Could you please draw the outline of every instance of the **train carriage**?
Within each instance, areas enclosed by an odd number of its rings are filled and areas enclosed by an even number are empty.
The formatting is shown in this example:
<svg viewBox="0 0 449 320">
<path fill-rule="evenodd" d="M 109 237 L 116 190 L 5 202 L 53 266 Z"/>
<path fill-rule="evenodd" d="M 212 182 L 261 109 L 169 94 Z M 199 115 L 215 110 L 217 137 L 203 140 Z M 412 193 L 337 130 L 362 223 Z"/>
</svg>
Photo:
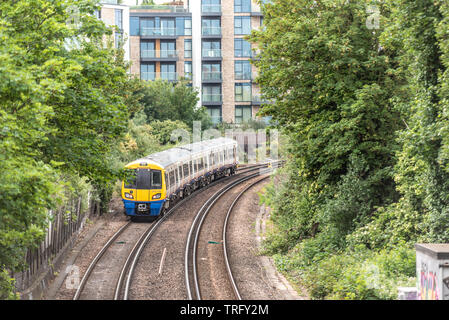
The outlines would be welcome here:
<svg viewBox="0 0 449 320">
<path fill-rule="evenodd" d="M 164 213 L 176 201 L 190 195 L 190 193 L 222 177 L 234 174 L 238 163 L 237 150 L 237 141 L 227 138 L 219 138 L 178 147 L 150 155 L 132 162 L 126 166 L 126 177 L 122 184 L 122 198 L 125 209 L 125 214 L 132 217 L 139 216 L 149 216 L 156 217 Z"/>
</svg>

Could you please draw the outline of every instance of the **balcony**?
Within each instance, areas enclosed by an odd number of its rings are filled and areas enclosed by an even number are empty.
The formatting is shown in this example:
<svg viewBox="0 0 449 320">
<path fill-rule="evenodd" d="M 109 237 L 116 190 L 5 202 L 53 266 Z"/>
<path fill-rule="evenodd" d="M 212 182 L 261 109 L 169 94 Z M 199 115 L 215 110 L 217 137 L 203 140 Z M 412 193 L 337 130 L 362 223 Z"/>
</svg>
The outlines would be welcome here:
<svg viewBox="0 0 449 320">
<path fill-rule="evenodd" d="M 202 52 L 202 57 L 205 58 L 222 58 L 221 49 L 203 49 Z"/>
<path fill-rule="evenodd" d="M 207 104 L 212 103 L 219 104 L 217 103 L 222 103 L 222 94 L 207 94 L 203 93 L 202 98 L 202 102 Z"/>
<path fill-rule="evenodd" d="M 205 36 L 221 36 L 221 27 L 202 27 L 202 35 Z"/>
<path fill-rule="evenodd" d="M 222 80 L 222 72 L 202 72 L 202 81 L 205 82 L 221 82 Z"/>
<path fill-rule="evenodd" d="M 142 27 L 141 30 L 141 36 L 176 36 L 176 28 L 164 28 L 146 27 Z"/>
<path fill-rule="evenodd" d="M 214 14 L 221 14 L 221 4 L 203 4 L 202 7 L 202 13 L 203 15 Z"/>
<path fill-rule="evenodd" d="M 252 96 L 252 104 L 257 105 L 266 104 L 270 104 L 274 102 L 267 100 L 262 97 L 262 95 L 258 94 Z"/>
<path fill-rule="evenodd" d="M 131 6 L 130 8 L 131 10 L 140 9 L 146 9 L 151 10 L 156 12 L 169 13 L 188 13 L 189 11 L 188 9 L 183 7 L 184 6 L 168 5 L 140 5 L 138 6 Z M 109 0 L 112 1 L 118 1 L 116 0 Z"/>
<path fill-rule="evenodd" d="M 176 50 L 141 50 L 141 59 L 177 59 L 178 57 L 178 51 Z"/>
<path fill-rule="evenodd" d="M 235 80 L 253 80 L 254 78 L 254 77 L 251 72 L 236 72 L 235 75 Z"/>
<path fill-rule="evenodd" d="M 141 79 L 144 80 L 152 81 L 158 79 L 160 79 L 170 81 L 177 81 L 178 79 L 178 74 L 175 72 L 142 72 L 141 75 Z"/>
</svg>

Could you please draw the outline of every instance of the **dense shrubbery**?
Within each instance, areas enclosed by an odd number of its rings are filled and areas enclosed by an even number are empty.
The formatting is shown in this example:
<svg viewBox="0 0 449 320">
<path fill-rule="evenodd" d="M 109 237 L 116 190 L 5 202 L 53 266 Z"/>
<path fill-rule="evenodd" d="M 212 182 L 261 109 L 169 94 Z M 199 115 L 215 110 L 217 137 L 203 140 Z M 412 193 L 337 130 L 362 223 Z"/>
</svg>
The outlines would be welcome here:
<svg viewBox="0 0 449 320">
<path fill-rule="evenodd" d="M 447 43 L 449 14 L 449 5 L 444 1 L 424 1 L 402 0 L 384 3 L 338 1 L 276 0 L 264 8 L 264 29 L 251 37 L 263 47 L 260 58 L 256 63 L 260 69 L 259 81 L 266 98 L 277 100 L 274 104 L 263 107 L 262 113 L 273 117 L 289 138 L 288 154 L 289 162 L 275 184 L 268 188 L 263 200 L 272 207 L 274 228 L 266 243 L 266 251 L 274 255 L 279 266 L 307 286 L 313 299 L 395 299 L 397 286 L 406 283 L 412 284 L 415 267 L 413 244 L 417 242 L 449 242 L 449 191 L 448 148 L 449 134 L 447 128 L 449 47 Z M 367 5 L 376 4 L 380 11 L 379 29 L 367 29 Z"/>
</svg>

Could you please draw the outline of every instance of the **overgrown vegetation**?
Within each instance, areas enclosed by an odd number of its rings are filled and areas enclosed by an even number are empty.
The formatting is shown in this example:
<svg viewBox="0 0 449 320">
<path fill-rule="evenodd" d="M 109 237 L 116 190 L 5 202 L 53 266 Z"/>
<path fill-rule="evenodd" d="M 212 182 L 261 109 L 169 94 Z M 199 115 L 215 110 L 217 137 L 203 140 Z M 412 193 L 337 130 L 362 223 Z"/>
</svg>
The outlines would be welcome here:
<svg viewBox="0 0 449 320">
<path fill-rule="evenodd" d="M 413 244 L 417 242 L 449 242 L 448 133 L 447 127 L 448 101 L 449 5 L 444 1 L 422 1 L 402 0 L 382 2 L 370 1 L 345 1 L 275 0 L 264 6 L 264 29 L 253 34 L 252 39 L 262 48 L 259 61 L 254 61 L 260 70 L 259 78 L 265 98 L 277 101 L 263 108 L 262 113 L 272 117 L 290 140 L 287 150 L 288 164 L 278 178 L 282 180 L 269 188 L 263 199 L 273 210 L 274 229 L 266 243 L 266 251 L 274 255 L 279 267 L 307 287 L 312 298 L 325 299 L 395 299 L 398 285 L 412 284 L 415 266 Z M 380 10 L 379 28 L 369 27 L 367 8 L 374 5 Z"/>
</svg>

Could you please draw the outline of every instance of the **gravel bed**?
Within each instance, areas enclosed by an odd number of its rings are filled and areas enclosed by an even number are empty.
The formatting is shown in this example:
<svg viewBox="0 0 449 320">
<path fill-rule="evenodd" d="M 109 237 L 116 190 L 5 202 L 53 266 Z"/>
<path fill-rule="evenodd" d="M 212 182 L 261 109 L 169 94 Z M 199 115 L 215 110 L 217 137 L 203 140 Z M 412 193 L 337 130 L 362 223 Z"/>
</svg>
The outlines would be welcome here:
<svg viewBox="0 0 449 320">
<path fill-rule="evenodd" d="M 304 294 L 299 295 L 282 275 L 278 273 L 271 259 L 265 256 L 259 255 L 261 239 L 263 237 L 265 221 L 268 217 L 268 211 L 264 207 L 259 205 L 259 198 L 258 193 L 268 181 L 256 185 L 243 195 L 239 200 L 234 209 L 229 221 L 227 239 L 227 244 L 229 259 L 233 275 L 243 300 L 301 300 L 306 298 Z"/>
<path fill-rule="evenodd" d="M 206 189 L 197 191 L 179 208 L 163 222 L 147 244 L 136 266 L 130 289 L 129 296 L 130 300 L 185 300 L 188 298 L 186 292 L 184 270 L 184 255 L 187 236 L 192 222 L 197 212 L 201 207 L 210 197 L 227 183 L 230 183 L 228 179 Z"/>
</svg>

